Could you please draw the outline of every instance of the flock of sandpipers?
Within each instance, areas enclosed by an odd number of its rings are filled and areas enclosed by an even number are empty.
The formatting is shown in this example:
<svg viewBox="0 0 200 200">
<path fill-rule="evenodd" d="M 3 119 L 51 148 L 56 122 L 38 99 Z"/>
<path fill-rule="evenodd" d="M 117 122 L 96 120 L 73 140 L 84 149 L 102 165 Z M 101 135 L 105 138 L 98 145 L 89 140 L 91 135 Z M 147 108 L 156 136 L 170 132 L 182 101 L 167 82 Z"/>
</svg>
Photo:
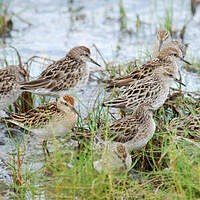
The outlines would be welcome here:
<svg viewBox="0 0 200 200">
<path fill-rule="evenodd" d="M 153 117 L 153 112 L 163 105 L 168 96 L 170 87 L 174 81 L 181 83 L 178 79 L 179 68 L 176 61 L 182 61 L 188 64 L 191 64 L 184 59 L 186 52 L 186 47 L 181 40 L 171 38 L 170 33 L 166 30 L 161 30 L 157 32 L 157 37 L 152 49 L 151 60 L 134 69 L 131 73 L 125 76 L 110 80 L 107 83 L 106 90 L 114 89 L 119 91 L 119 95 L 113 99 L 105 101 L 102 105 L 108 107 L 120 108 L 124 112 L 132 112 L 132 114 L 123 117 L 111 123 L 109 127 L 108 134 L 113 139 L 109 140 L 102 136 L 106 128 L 101 128 L 95 136 L 94 145 L 94 149 L 100 150 L 101 154 L 101 159 L 94 162 L 94 167 L 100 172 L 104 166 L 107 171 L 117 168 L 120 169 L 130 167 L 132 162 L 130 155 L 130 151 L 141 148 L 151 139 L 155 131 L 156 126 Z M 26 81 L 28 73 L 22 66 L 10 66 L 0 70 L 0 110 L 4 109 L 11 104 L 16 101 L 23 91 L 27 91 L 41 95 L 59 97 L 58 101 L 34 108 L 26 113 L 8 113 L 9 117 L 3 118 L 4 121 L 13 123 L 23 128 L 30 130 L 38 136 L 50 137 L 53 135 L 63 135 L 70 131 L 75 125 L 78 119 L 79 114 L 74 107 L 74 100 L 72 96 L 67 96 L 72 91 L 76 91 L 88 82 L 89 74 L 89 69 L 86 62 L 91 62 L 99 66 L 101 66 L 90 57 L 90 50 L 84 46 L 78 46 L 71 49 L 65 57 L 49 65 L 40 75 L 37 79 L 30 81 Z"/>
</svg>

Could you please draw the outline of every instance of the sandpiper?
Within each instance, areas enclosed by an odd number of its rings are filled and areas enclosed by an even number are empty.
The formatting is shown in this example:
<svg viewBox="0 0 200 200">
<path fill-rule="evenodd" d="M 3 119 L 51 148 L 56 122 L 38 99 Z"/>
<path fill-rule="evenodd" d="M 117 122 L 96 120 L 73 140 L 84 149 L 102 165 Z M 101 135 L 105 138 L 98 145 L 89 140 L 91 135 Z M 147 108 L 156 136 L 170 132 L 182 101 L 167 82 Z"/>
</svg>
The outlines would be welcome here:
<svg viewBox="0 0 200 200">
<path fill-rule="evenodd" d="M 104 102 L 103 105 L 108 107 L 112 107 L 119 108 L 125 111 L 130 111 L 134 110 L 140 105 L 143 103 L 148 103 L 152 106 L 154 110 L 158 109 L 159 107 L 163 105 L 168 96 L 170 87 L 173 81 L 174 81 L 178 82 L 182 84 L 174 75 L 174 71 L 169 68 L 168 69 L 164 68 L 162 65 L 156 68 L 155 68 L 151 75 L 146 76 L 143 78 L 133 82 L 133 84 L 131 84 L 127 87 L 122 90 L 122 94 L 118 97 L 109 101 Z"/>
<path fill-rule="evenodd" d="M 157 33 L 155 42 L 152 47 L 152 52 L 151 54 L 153 58 L 157 57 L 161 49 L 163 44 L 168 42 L 172 40 L 171 36 L 170 35 L 169 31 L 165 30 L 159 30 Z"/>
<path fill-rule="evenodd" d="M 170 47 L 166 48 L 163 48 L 159 54 L 160 55 L 156 58 L 147 62 L 140 66 L 135 68 L 131 73 L 122 77 L 117 78 L 113 80 L 108 80 L 108 85 L 107 87 L 108 89 L 113 88 L 120 88 L 123 90 L 127 87 L 134 84 L 137 81 L 149 76 L 151 76 L 156 68 L 161 67 L 165 68 L 166 70 L 170 69 L 173 73 L 176 78 L 178 77 L 178 67 L 176 63 L 176 60 L 180 60 L 188 64 L 190 64 L 188 61 L 184 60 L 183 56 L 182 58 L 182 53 L 179 49 Z"/>
<path fill-rule="evenodd" d="M 99 141 L 95 147 L 95 150 L 99 149 L 103 153 L 100 161 L 95 161 L 95 168 L 99 171 L 101 171 L 103 166 L 106 166 L 106 169 L 122 169 L 122 166 L 124 166 L 124 169 L 130 167 L 132 162 L 129 153 L 134 150 L 144 147 L 147 143 L 152 137 L 155 131 L 156 126 L 153 117 L 153 107 L 149 104 L 143 103 L 130 115 L 118 120 L 114 121 L 110 126 L 103 129 L 96 137 Z M 105 137 L 105 132 L 107 132 L 107 136 L 112 140 L 107 141 Z"/>
<path fill-rule="evenodd" d="M 100 159 L 93 162 L 93 165 L 95 169 L 99 172 L 110 173 L 114 173 L 112 172 L 119 173 L 117 172 L 123 173 L 121 172 L 130 168 L 132 163 L 131 155 L 130 154 L 125 146 L 125 145 L 118 143 L 113 144 L 113 143 L 108 141 L 104 141 L 103 143 L 96 145 L 95 144 L 94 154 L 92 154 L 96 157 L 100 157 Z"/>
<path fill-rule="evenodd" d="M 19 66 L 11 65 L 3 69 L 0 69 L 0 110 L 4 109 L 5 108 L 17 100 L 17 99 L 21 94 L 21 92 L 18 87 L 18 83 L 24 81 L 26 81 L 26 79 L 28 76 L 28 72 L 21 66 Z"/>
<path fill-rule="evenodd" d="M 182 40 L 180 39 L 172 39 L 172 40 L 168 42 L 163 44 L 162 46 L 162 50 L 164 48 L 168 48 L 170 47 L 179 49 L 182 53 L 182 57 L 184 58 L 185 57 L 188 46 L 188 44 L 184 44 Z"/>
<path fill-rule="evenodd" d="M 90 51 L 87 47 L 83 46 L 78 46 L 73 48 L 69 51 L 65 57 L 55 62 L 47 67 L 36 80 L 28 81 L 30 82 L 25 82 L 20 84 L 20 90 L 27 91 L 42 95 L 52 96 L 59 97 L 65 95 L 72 90 L 80 89 L 82 87 L 87 83 L 89 76 L 89 68 L 85 62 L 91 62 L 99 66 L 101 66 L 90 57 Z"/>
<path fill-rule="evenodd" d="M 169 48 L 170 47 L 179 49 L 181 51 L 182 55 L 181 57 L 185 58 L 187 48 L 187 44 L 184 44 L 182 40 L 180 39 L 175 39 L 171 38 L 169 31 L 165 30 L 159 30 L 157 33 L 157 37 L 155 42 L 152 47 L 152 51 L 151 56 L 152 58 L 156 58 L 159 54 L 160 51 L 165 48 Z"/>
<path fill-rule="evenodd" d="M 74 107 L 74 101 L 73 97 L 69 96 L 64 96 L 59 98 L 58 102 L 54 102 L 41 106 L 37 107 L 31 110 L 26 113 L 8 113 L 9 117 L 7 117 L 3 119 L 5 122 L 9 122 L 15 124 L 20 127 L 28 131 L 29 131 L 33 132 L 36 136 L 45 139 L 49 137 L 56 136 L 61 136 L 65 134 L 70 131 L 74 126 L 76 123 L 78 118 L 78 114 Z"/>
<path fill-rule="evenodd" d="M 176 134 L 183 134 L 181 133 L 185 130 L 188 130 L 192 132 L 196 132 L 197 134 L 197 136 L 200 132 L 200 108 L 199 110 L 198 108 L 197 113 L 190 113 L 189 115 L 185 115 L 179 118 L 174 118 L 170 121 L 169 125 L 172 131 L 175 130 L 176 132 Z"/>
</svg>

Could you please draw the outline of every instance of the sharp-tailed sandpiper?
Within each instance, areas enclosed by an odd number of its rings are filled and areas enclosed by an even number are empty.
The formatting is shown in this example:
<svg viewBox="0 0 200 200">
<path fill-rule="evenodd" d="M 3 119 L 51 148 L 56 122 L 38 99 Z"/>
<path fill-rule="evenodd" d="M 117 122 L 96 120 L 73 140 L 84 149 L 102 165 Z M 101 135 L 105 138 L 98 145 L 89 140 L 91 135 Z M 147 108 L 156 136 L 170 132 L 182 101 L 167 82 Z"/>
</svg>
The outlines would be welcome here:
<svg viewBox="0 0 200 200">
<path fill-rule="evenodd" d="M 28 76 L 28 72 L 21 66 L 19 66 L 11 65 L 3 69 L 0 69 L 0 110 L 4 109 L 5 108 L 17 100 L 17 99 L 21 94 L 22 92 L 19 90 L 18 85 L 19 82 L 26 81 L 26 79 Z"/>
<path fill-rule="evenodd" d="M 140 105 L 144 103 L 148 103 L 152 106 L 154 110 L 158 109 L 159 107 L 163 105 L 168 96 L 170 87 L 173 81 L 176 81 L 180 83 L 180 82 L 174 75 L 174 71 L 169 68 L 169 69 L 164 68 L 162 65 L 156 68 L 155 68 L 151 75 L 146 76 L 143 78 L 138 80 L 134 80 L 132 84 L 129 84 L 129 86 L 124 88 L 121 95 L 120 96 L 108 101 L 104 102 L 103 105 L 108 107 L 112 107 L 119 108 L 125 111 L 130 111 L 134 110 Z"/>
<path fill-rule="evenodd" d="M 128 116 L 121 119 L 115 121 L 108 126 L 99 131 L 95 139 L 95 140 L 99 141 L 94 146 L 95 151 L 99 152 L 101 155 L 101 159 L 94 162 L 94 166 L 97 171 L 101 171 L 103 170 L 107 172 L 111 170 L 119 170 L 126 169 L 130 167 L 132 162 L 131 157 L 129 153 L 134 150 L 144 147 L 147 143 L 152 137 L 155 131 L 156 126 L 153 117 L 153 112 L 152 114 L 153 109 L 150 104 L 141 104 L 134 113 Z"/>
<path fill-rule="evenodd" d="M 170 48 L 165 48 L 161 50 L 158 57 L 154 59 L 147 62 L 140 66 L 135 68 L 131 73 L 122 77 L 117 78 L 113 80 L 108 80 L 108 85 L 107 87 L 108 89 L 113 88 L 120 88 L 123 90 L 127 87 L 134 84 L 137 81 L 145 78 L 146 77 L 151 76 L 156 68 L 161 67 L 165 68 L 166 70 L 170 69 L 170 72 L 173 72 L 175 78 L 176 77 L 177 79 L 178 73 L 178 67 L 176 63 L 177 60 L 180 60 L 188 64 L 190 64 L 188 61 L 184 60 L 184 59 L 180 50 L 176 48 L 168 47 Z"/>
<path fill-rule="evenodd" d="M 26 113 L 8 113 L 9 117 L 7 117 L 3 119 L 5 122 L 9 122 L 17 125 L 18 126 L 34 133 L 37 137 L 46 138 L 54 136 L 60 136 L 65 134 L 70 131 L 74 126 L 76 123 L 78 118 L 78 114 L 74 107 L 74 101 L 73 97 L 69 96 L 62 96 L 64 97 L 60 97 L 58 101 L 34 108 Z"/>
<path fill-rule="evenodd" d="M 90 51 L 87 47 L 83 46 L 78 46 L 73 48 L 69 51 L 65 57 L 55 62 L 47 67 L 36 80 L 34 80 L 20 84 L 20 90 L 27 91 L 43 95 L 59 97 L 71 92 L 69 91 L 79 89 L 84 86 L 87 82 L 89 77 L 89 68 L 86 62 L 91 62 L 99 66 L 101 66 L 90 57 Z"/>
<path fill-rule="evenodd" d="M 182 57 L 184 58 L 186 54 L 187 47 L 186 43 L 185 45 L 181 39 L 175 39 L 171 38 L 169 31 L 165 30 L 159 30 L 157 33 L 156 41 L 155 42 L 152 46 L 152 50 L 151 55 L 152 58 L 156 58 L 159 54 L 159 53 L 162 49 L 172 47 L 170 48 L 175 48 L 179 49 L 182 53 Z"/>
</svg>

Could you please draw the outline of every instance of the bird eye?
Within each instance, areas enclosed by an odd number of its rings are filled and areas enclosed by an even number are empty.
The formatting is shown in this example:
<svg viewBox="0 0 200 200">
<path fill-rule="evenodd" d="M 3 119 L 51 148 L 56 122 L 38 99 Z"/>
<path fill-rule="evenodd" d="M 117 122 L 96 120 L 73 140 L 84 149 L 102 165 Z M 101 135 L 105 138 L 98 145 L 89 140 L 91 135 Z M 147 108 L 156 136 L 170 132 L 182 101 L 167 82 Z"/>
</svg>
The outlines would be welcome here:
<svg viewBox="0 0 200 200">
<path fill-rule="evenodd" d="M 65 101 L 64 105 L 68 106 L 68 103 L 66 102 Z"/>
<path fill-rule="evenodd" d="M 174 53 L 173 56 L 177 57 L 178 56 L 177 53 Z"/>
<path fill-rule="evenodd" d="M 84 54 L 81 54 L 81 56 L 89 57 L 90 56 L 86 53 L 82 53 Z"/>
<path fill-rule="evenodd" d="M 168 74 L 169 77 L 173 77 L 173 75 L 172 74 Z"/>
</svg>

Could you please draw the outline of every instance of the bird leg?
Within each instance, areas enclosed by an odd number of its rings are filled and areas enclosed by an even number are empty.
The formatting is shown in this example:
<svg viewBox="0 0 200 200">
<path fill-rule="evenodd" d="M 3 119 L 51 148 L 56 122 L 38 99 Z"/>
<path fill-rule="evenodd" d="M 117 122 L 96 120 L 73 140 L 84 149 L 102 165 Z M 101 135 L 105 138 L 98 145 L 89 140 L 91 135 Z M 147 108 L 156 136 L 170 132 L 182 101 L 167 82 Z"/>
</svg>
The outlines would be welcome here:
<svg viewBox="0 0 200 200">
<path fill-rule="evenodd" d="M 43 140 L 42 145 L 44 157 L 45 161 L 47 161 L 47 157 L 46 159 L 47 156 L 50 157 L 50 155 L 49 151 L 47 147 L 47 140 Z"/>
</svg>

